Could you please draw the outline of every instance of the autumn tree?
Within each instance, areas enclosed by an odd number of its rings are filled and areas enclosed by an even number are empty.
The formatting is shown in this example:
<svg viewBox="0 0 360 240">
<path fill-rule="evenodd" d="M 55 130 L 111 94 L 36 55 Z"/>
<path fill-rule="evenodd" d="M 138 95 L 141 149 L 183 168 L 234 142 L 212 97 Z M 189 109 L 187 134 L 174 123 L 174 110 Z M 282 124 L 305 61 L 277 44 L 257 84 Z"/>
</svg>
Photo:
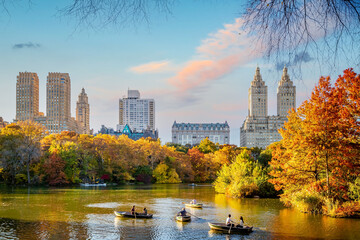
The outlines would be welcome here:
<svg viewBox="0 0 360 240">
<path fill-rule="evenodd" d="M 156 180 L 156 183 L 180 183 L 181 181 L 175 169 L 170 167 L 164 163 L 161 163 L 155 168 L 153 172 L 153 176 Z"/>
<path fill-rule="evenodd" d="M 3 142 L 2 147 L 2 155 L 5 162 L 4 163 L 9 167 L 10 171 L 14 173 L 15 169 L 18 171 L 22 171 L 25 164 L 27 176 L 27 183 L 30 184 L 31 183 L 30 172 L 30 164 L 40 159 L 41 151 L 40 141 L 44 136 L 45 132 L 45 128 L 41 125 L 37 123 L 30 121 L 20 121 L 15 124 L 11 124 L 4 129 L 3 129 L 1 133 Z"/>
<path fill-rule="evenodd" d="M 198 150 L 205 154 L 210 153 L 212 153 L 218 150 L 218 145 L 214 143 L 207 138 L 206 138 L 202 140 L 201 141 L 200 143 L 196 148 L 200 149 Z"/>
<path fill-rule="evenodd" d="M 294 205 L 294 196 L 305 189 L 309 192 L 315 192 L 331 202 L 338 201 L 343 202 L 349 200 L 348 191 L 349 183 L 354 182 L 360 171 L 360 163 L 359 152 L 360 146 L 359 99 L 360 77 L 350 69 L 344 71 L 344 75 L 339 77 L 333 87 L 329 78 L 320 77 L 319 84 L 315 87 L 310 99 L 306 101 L 295 111 L 291 111 L 287 121 L 280 132 L 283 138 L 280 143 L 272 146 L 273 157 L 270 163 L 273 168 L 271 175 L 275 178 L 269 181 L 275 184 L 276 188 L 283 190 L 282 200 L 290 205 Z"/>
<path fill-rule="evenodd" d="M 30 177 L 30 164 L 35 161 L 38 161 L 41 155 L 41 146 L 40 142 L 41 140 L 45 135 L 46 131 L 44 126 L 38 123 L 37 123 L 30 121 L 23 121 L 25 122 L 20 121 L 18 124 L 21 128 L 21 133 L 23 136 L 22 140 L 21 149 L 23 160 L 26 166 L 27 178 L 28 184 L 32 183 L 31 182 Z"/>
<path fill-rule="evenodd" d="M 58 155 L 56 150 L 54 150 L 49 157 L 45 161 L 44 166 L 44 170 L 47 175 L 47 180 L 49 184 L 54 186 L 57 185 L 62 185 L 67 184 L 69 183 L 67 179 L 66 180 L 65 168 L 66 162 Z"/>
<path fill-rule="evenodd" d="M 0 136 L 0 165 L 3 169 L 3 174 L 5 179 L 15 185 L 15 179 L 17 174 L 22 171 L 23 165 L 22 159 L 21 152 L 22 137 L 20 133 L 20 126 L 15 124 L 11 124 L 2 129 Z"/>
</svg>

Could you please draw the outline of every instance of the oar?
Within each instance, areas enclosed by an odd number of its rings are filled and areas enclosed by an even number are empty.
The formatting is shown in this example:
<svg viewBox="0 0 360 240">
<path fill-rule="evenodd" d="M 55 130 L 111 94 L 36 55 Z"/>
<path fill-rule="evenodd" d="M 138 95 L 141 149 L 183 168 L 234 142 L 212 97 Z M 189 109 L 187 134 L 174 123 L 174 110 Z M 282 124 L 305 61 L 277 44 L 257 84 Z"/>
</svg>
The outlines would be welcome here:
<svg viewBox="0 0 360 240">
<path fill-rule="evenodd" d="M 236 228 L 236 224 L 237 225 L 239 224 L 233 221 L 232 222 L 228 233 L 230 234 L 232 226 L 234 225 Z"/>
<path fill-rule="evenodd" d="M 199 219 L 204 219 L 199 217 L 198 217 L 194 215 L 189 212 L 186 212 L 189 214 Z"/>
</svg>

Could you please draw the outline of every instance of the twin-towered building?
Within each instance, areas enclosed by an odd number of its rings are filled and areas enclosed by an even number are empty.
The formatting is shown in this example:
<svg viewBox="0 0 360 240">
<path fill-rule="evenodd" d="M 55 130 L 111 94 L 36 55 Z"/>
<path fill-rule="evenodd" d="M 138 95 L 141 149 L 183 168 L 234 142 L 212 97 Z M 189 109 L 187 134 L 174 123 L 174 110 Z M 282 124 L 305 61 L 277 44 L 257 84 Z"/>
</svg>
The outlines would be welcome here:
<svg viewBox="0 0 360 240">
<path fill-rule="evenodd" d="M 277 116 L 268 116 L 268 104 L 267 97 L 268 99 L 267 87 L 262 79 L 259 67 L 257 67 L 254 78 L 249 89 L 249 109 L 248 114 L 240 130 L 240 146 L 249 148 L 254 147 L 266 148 L 270 144 L 281 140 L 281 136 L 278 131 L 279 129 L 283 127 L 284 123 L 287 119 L 288 112 L 292 108 L 296 108 L 296 89 L 289 77 L 286 66 L 284 67 L 282 76 L 277 89 Z"/>
<path fill-rule="evenodd" d="M 39 112 L 39 79 L 37 73 L 25 72 L 20 72 L 17 77 L 16 92 L 16 120 L 18 121 L 31 120 L 43 124 L 50 133 L 59 133 L 65 130 L 78 132 L 76 133 L 90 134 L 89 117 L 89 107 L 87 94 L 83 88 L 79 96 L 76 111 L 76 119 L 71 116 L 71 81 L 68 73 L 49 73 L 47 77 L 46 92 L 46 116 L 41 112 Z"/>
<path fill-rule="evenodd" d="M 281 136 L 278 131 L 282 127 L 287 119 L 288 111 L 292 108 L 296 108 L 296 89 L 289 77 L 286 66 L 284 67 L 282 76 L 277 88 L 277 116 L 268 116 L 268 90 L 266 85 L 262 78 L 259 67 L 257 67 L 254 78 L 248 92 L 248 114 L 240 130 L 240 146 L 249 148 L 256 147 L 265 149 L 270 144 L 281 140 Z M 195 145 L 205 138 L 209 138 L 212 142 L 222 144 L 230 144 L 230 128 L 227 122 L 223 123 L 177 123 L 176 120 L 172 126 L 172 143 L 186 145 L 186 144 Z"/>
</svg>

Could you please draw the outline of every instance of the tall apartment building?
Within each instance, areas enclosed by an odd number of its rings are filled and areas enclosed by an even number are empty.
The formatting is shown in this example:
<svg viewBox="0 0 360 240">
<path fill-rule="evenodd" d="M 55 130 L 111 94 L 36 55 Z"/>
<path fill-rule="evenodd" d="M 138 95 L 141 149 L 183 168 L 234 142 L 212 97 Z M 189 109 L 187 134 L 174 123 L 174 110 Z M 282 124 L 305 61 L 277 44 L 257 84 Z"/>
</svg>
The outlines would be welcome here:
<svg viewBox="0 0 360 240">
<path fill-rule="evenodd" d="M 127 124 L 134 132 L 140 132 L 144 130 L 155 130 L 155 103 L 153 99 L 140 99 L 140 92 L 137 90 L 128 90 L 128 96 L 119 100 L 119 123 L 117 126 L 117 131 L 122 131 Z"/>
<path fill-rule="evenodd" d="M 193 145 L 199 144 L 203 139 L 207 138 L 211 141 L 215 143 L 224 144 L 229 144 L 230 140 L 230 128 L 227 122 L 223 123 L 178 123 L 177 124 L 175 120 L 172 127 L 172 143 L 184 145 L 188 144 Z"/>
<path fill-rule="evenodd" d="M 46 111 L 47 123 L 46 123 L 49 133 L 59 133 L 65 130 L 74 130 L 74 126 L 75 124 L 71 118 L 71 84 L 70 77 L 68 73 L 62 73 L 50 72 L 47 77 L 46 92 L 47 92 L 46 103 Z"/>
<path fill-rule="evenodd" d="M 279 129 L 283 127 L 284 123 L 287 119 L 287 114 L 290 109 L 296 107 L 296 89 L 289 77 L 286 66 L 284 67 L 282 77 L 277 90 L 277 116 L 267 116 L 267 88 L 264 81 L 262 79 L 259 67 L 257 69 L 249 90 L 249 113 L 240 129 L 240 146 L 249 148 L 254 147 L 266 148 L 270 144 L 281 140 L 281 136 L 278 131 Z"/>
<path fill-rule="evenodd" d="M 86 93 L 84 88 L 82 88 L 82 90 L 78 97 L 78 99 L 76 107 L 76 120 L 79 124 L 81 129 L 81 133 L 86 134 L 90 134 L 90 117 L 89 119 L 90 114 L 90 110 L 88 101 L 88 97 Z"/>
<path fill-rule="evenodd" d="M 263 82 L 262 77 L 260 73 L 260 68 L 258 67 L 257 66 L 253 81 L 251 82 L 251 86 L 248 91 L 249 105 L 248 110 L 249 108 L 249 116 L 258 117 L 265 117 L 268 115 L 267 88 L 264 81 Z"/>
<path fill-rule="evenodd" d="M 294 86 L 292 81 L 291 81 L 287 72 L 287 68 L 285 66 L 284 68 L 282 77 L 278 85 L 277 94 L 277 115 L 280 116 L 287 116 L 290 109 L 292 108 L 296 109 L 296 87 Z"/>
<path fill-rule="evenodd" d="M 16 91 L 16 120 L 22 121 L 27 120 L 32 120 L 39 115 L 39 79 L 37 73 L 25 72 L 19 72 L 19 75 L 17 76 Z"/>
</svg>

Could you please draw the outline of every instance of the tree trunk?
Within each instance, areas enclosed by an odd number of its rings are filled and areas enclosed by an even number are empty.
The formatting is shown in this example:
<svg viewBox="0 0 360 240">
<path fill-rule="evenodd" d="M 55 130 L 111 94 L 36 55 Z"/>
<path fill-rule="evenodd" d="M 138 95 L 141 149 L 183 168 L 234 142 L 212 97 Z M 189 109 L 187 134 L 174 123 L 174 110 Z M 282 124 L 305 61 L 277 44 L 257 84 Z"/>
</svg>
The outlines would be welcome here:
<svg viewBox="0 0 360 240">
<path fill-rule="evenodd" d="M 30 185 L 30 173 L 29 168 L 30 162 L 30 158 L 29 156 L 27 163 L 27 173 L 28 181 L 28 185 Z"/>
<path fill-rule="evenodd" d="M 331 190 L 330 191 L 329 176 L 329 166 L 328 159 L 328 155 L 327 152 L 325 156 L 326 166 L 326 174 L 327 188 L 328 188 L 327 190 L 327 194 L 328 196 L 326 197 L 330 198 Z"/>
</svg>

